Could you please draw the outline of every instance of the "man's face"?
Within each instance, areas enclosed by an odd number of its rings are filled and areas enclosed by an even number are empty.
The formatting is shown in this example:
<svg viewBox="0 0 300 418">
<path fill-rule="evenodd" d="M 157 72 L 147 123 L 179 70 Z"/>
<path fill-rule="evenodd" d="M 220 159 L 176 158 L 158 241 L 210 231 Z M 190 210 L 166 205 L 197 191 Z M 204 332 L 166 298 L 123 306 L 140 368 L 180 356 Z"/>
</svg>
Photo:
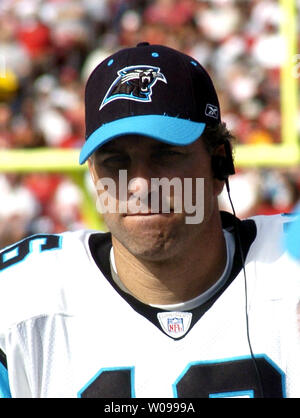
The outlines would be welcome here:
<svg viewBox="0 0 300 418">
<path fill-rule="evenodd" d="M 211 159 L 201 139 L 188 146 L 175 146 L 163 143 L 147 137 L 133 135 L 120 137 L 102 146 L 89 160 L 89 167 L 99 198 L 105 193 L 107 198 L 109 189 L 104 187 L 105 179 L 111 179 L 116 186 L 113 190 L 116 209 L 103 214 L 104 221 L 112 234 L 113 239 L 119 242 L 133 255 L 150 260 L 164 260 L 188 249 L 189 245 L 196 245 L 197 240 L 207 238 L 213 215 L 217 210 L 217 197 L 223 188 L 223 183 L 213 178 L 211 167 Z M 154 182 L 163 177 L 168 184 L 175 186 L 157 189 Z M 197 207 L 199 222 L 189 222 L 192 218 L 190 207 Z"/>
</svg>

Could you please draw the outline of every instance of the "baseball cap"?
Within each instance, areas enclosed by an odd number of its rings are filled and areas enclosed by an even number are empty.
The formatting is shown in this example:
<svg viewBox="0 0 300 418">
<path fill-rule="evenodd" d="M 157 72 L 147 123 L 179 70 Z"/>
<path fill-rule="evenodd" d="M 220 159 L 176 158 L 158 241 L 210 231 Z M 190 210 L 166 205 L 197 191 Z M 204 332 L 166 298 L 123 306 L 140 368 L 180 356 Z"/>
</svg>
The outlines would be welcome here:
<svg viewBox="0 0 300 418">
<path fill-rule="evenodd" d="M 150 137 L 163 142 L 175 145 L 187 145 L 197 140 L 201 135 L 207 125 L 214 125 L 220 123 L 220 109 L 217 95 L 211 79 L 205 69 L 193 58 L 172 48 L 161 45 L 151 45 L 147 42 L 143 42 L 134 47 L 122 49 L 104 60 L 93 70 L 87 82 L 85 92 L 85 110 L 86 140 L 80 152 L 79 163 L 83 164 L 97 149 L 107 142 L 117 137 L 130 134 L 135 134 Z"/>
</svg>

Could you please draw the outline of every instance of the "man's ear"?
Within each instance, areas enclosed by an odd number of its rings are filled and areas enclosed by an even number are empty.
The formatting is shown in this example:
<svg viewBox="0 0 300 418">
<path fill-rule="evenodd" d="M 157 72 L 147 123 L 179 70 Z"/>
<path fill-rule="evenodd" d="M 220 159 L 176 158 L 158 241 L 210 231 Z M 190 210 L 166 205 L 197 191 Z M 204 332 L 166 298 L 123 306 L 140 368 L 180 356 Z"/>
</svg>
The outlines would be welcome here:
<svg viewBox="0 0 300 418">
<path fill-rule="evenodd" d="M 221 181 L 226 181 L 230 175 L 235 173 L 235 171 L 232 156 L 231 144 L 227 141 L 224 143 L 217 147 L 213 154 L 211 158 L 212 170 L 215 178 Z"/>
<path fill-rule="evenodd" d="M 225 144 L 223 143 L 219 145 L 214 149 L 213 154 L 214 155 L 226 157 L 226 155 Z"/>
</svg>

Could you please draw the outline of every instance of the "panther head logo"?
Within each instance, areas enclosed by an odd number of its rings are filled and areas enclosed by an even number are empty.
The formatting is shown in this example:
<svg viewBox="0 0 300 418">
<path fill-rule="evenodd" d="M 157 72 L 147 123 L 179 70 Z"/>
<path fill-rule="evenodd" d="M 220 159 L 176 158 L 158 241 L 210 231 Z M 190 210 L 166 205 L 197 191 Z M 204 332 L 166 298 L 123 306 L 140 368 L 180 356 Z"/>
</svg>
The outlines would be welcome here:
<svg viewBox="0 0 300 418">
<path fill-rule="evenodd" d="M 100 106 L 99 111 L 108 103 L 114 100 L 120 99 L 124 99 L 145 102 L 151 102 L 152 89 L 158 80 L 167 83 L 165 76 L 160 72 L 160 68 L 152 66 L 139 65 L 141 66 L 134 66 L 126 67 L 118 71 L 118 76 L 114 81 L 107 92 Z"/>
</svg>

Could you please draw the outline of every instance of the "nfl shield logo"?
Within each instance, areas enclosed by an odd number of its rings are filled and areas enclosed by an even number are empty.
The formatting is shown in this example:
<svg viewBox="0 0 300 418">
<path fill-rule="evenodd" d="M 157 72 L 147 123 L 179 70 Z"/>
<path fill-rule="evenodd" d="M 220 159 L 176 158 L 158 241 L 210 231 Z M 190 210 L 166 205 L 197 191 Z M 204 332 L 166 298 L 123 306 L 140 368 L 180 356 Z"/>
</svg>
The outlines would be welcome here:
<svg viewBox="0 0 300 418">
<path fill-rule="evenodd" d="M 192 318 L 192 313 L 188 312 L 160 312 L 156 315 L 158 319 L 163 331 L 168 335 L 173 338 L 177 339 L 185 335 L 189 330 Z"/>
<path fill-rule="evenodd" d="M 184 332 L 184 327 L 183 318 L 173 317 L 175 318 L 168 318 L 167 324 L 168 328 L 168 331 L 171 333 L 179 333 Z"/>
</svg>

